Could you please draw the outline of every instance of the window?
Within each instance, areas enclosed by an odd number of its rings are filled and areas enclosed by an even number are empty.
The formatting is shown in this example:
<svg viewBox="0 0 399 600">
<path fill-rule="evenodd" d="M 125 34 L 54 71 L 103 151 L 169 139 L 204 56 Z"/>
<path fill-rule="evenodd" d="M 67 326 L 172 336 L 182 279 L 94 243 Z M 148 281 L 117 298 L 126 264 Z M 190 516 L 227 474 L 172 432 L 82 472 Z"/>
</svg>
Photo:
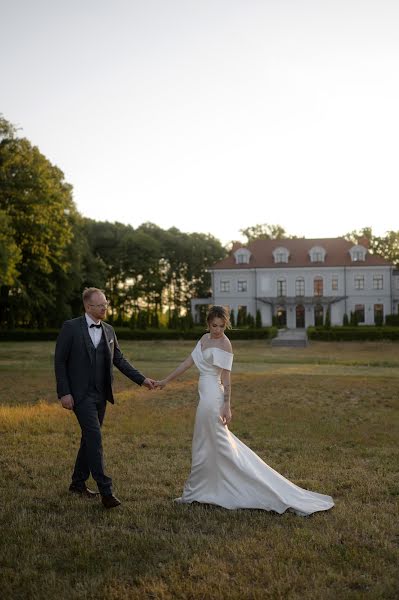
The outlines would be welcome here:
<svg viewBox="0 0 399 600">
<path fill-rule="evenodd" d="M 277 282 L 277 296 L 286 296 L 286 280 L 284 279 L 279 279 Z"/>
<path fill-rule="evenodd" d="M 354 261 L 363 261 L 364 259 L 364 252 L 359 250 L 353 252 L 352 259 Z"/>
<path fill-rule="evenodd" d="M 380 290 L 384 289 L 383 288 L 383 275 L 374 275 L 373 278 L 373 289 Z"/>
<path fill-rule="evenodd" d="M 250 261 L 251 254 L 249 250 L 246 248 L 238 248 L 234 253 L 236 264 L 248 264 Z"/>
<path fill-rule="evenodd" d="M 220 281 L 220 291 L 223 292 L 230 292 L 230 281 L 228 280 L 222 280 L 224 281 Z"/>
<path fill-rule="evenodd" d="M 366 250 L 365 246 L 357 245 L 352 247 L 349 251 L 351 258 L 352 261 L 356 262 L 361 261 L 365 261 L 366 254 Z"/>
<path fill-rule="evenodd" d="M 299 328 L 304 328 L 305 326 L 305 309 L 303 305 L 297 305 L 296 308 L 296 327 Z"/>
<path fill-rule="evenodd" d="M 324 262 L 326 254 L 326 252 L 324 248 L 320 246 L 313 246 L 309 252 L 309 254 L 311 262 Z"/>
<path fill-rule="evenodd" d="M 237 291 L 240 292 L 246 292 L 247 290 L 247 281 L 245 280 L 239 280 L 237 283 Z"/>
<path fill-rule="evenodd" d="M 331 288 L 333 291 L 337 291 L 338 289 L 338 278 L 337 276 L 333 276 L 331 282 Z"/>
<path fill-rule="evenodd" d="M 277 263 L 287 263 L 288 261 L 289 256 L 289 252 L 287 248 L 283 247 L 278 247 L 273 250 L 273 254 L 274 262 Z"/>
<path fill-rule="evenodd" d="M 382 304 L 375 304 L 374 307 L 374 321 L 375 325 L 382 325 L 384 321 L 384 305 Z"/>
<path fill-rule="evenodd" d="M 358 323 L 364 323 L 365 319 L 365 308 L 363 304 L 358 304 L 356 305 L 355 306 L 355 313 L 356 319 Z"/>
<path fill-rule="evenodd" d="M 297 278 L 295 284 L 295 292 L 296 296 L 304 296 L 305 294 L 305 282 L 303 278 Z"/>
<path fill-rule="evenodd" d="M 315 277 L 314 280 L 314 296 L 322 296 L 323 294 L 323 281 L 322 277 Z"/>
<path fill-rule="evenodd" d="M 364 276 L 362 275 L 356 275 L 354 278 L 354 289 L 357 290 L 364 290 Z"/>
</svg>

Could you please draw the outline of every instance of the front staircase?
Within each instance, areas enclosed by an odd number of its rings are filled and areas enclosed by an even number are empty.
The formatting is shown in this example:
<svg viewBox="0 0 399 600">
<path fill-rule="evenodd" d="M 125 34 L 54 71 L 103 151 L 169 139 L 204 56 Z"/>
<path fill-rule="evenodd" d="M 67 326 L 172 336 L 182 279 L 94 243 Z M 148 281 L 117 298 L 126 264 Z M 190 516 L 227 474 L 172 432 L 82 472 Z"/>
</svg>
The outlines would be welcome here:
<svg viewBox="0 0 399 600">
<path fill-rule="evenodd" d="M 271 342 L 272 347 L 306 347 L 308 344 L 308 339 L 307 334 L 305 329 L 280 329 L 278 333 L 277 337 L 273 338 Z"/>
</svg>

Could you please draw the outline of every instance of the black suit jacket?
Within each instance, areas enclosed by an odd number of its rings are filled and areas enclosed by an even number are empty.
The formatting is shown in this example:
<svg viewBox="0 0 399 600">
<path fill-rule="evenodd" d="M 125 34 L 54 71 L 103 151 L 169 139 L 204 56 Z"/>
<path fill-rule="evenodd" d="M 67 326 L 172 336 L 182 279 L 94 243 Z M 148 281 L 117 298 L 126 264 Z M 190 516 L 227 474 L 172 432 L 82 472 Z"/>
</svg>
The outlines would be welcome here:
<svg viewBox="0 0 399 600">
<path fill-rule="evenodd" d="M 55 370 L 57 385 L 57 393 L 59 398 L 68 394 L 72 395 L 76 403 L 84 398 L 88 391 L 92 357 L 91 346 L 92 345 L 85 316 L 65 321 L 57 339 L 55 353 Z M 106 399 L 114 404 L 112 387 L 113 379 L 113 371 L 112 366 L 114 365 L 125 375 L 140 386 L 145 379 L 144 375 L 125 359 L 119 347 L 115 332 L 112 326 L 103 321 L 102 328 L 109 360 L 105 376 L 107 384 L 106 389 Z"/>
</svg>

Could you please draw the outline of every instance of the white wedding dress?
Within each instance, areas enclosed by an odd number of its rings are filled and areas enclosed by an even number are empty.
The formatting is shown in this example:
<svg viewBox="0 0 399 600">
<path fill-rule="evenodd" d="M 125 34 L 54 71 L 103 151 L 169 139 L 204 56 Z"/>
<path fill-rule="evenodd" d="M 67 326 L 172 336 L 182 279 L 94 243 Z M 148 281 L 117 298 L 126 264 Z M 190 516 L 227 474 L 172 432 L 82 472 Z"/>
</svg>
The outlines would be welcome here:
<svg viewBox="0 0 399 600">
<path fill-rule="evenodd" d="M 223 388 L 220 377 L 223 369 L 232 370 L 233 354 L 215 347 L 208 347 L 203 352 L 200 340 L 192 353 L 192 357 L 200 373 L 199 382 L 199 403 L 197 408 L 192 446 L 192 469 L 189 477 L 185 484 L 182 497 L 175 502 L 186 503 L 198 502 L 218 505 L 228 509 L 238 509 L 242 508 L 261 509 L 281 513 L 290 510 L 302 516 L 330 509 L 335 505 L 330 496 L 302 489 L 285 478 L 269 466 L 235 436 L 229 430 L 221 421 L 220 412 L 223 402 Z"/>
</svg>

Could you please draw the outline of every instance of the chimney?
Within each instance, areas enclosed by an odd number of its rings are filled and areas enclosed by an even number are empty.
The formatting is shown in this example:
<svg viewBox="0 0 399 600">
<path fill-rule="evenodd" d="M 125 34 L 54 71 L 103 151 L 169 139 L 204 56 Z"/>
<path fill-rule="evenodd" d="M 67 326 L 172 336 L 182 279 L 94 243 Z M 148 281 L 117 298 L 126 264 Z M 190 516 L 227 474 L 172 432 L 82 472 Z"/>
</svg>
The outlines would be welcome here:
<svg viewBox="0 0 399 600">
<path fill-rule="evenodd" d="M 362 246 L 366 248 L 367 250 L 369 247 L 369 239 L 365 236 L 361 236 L 363 237 L 358 238 L 357 243 Z"/>
</svg>

